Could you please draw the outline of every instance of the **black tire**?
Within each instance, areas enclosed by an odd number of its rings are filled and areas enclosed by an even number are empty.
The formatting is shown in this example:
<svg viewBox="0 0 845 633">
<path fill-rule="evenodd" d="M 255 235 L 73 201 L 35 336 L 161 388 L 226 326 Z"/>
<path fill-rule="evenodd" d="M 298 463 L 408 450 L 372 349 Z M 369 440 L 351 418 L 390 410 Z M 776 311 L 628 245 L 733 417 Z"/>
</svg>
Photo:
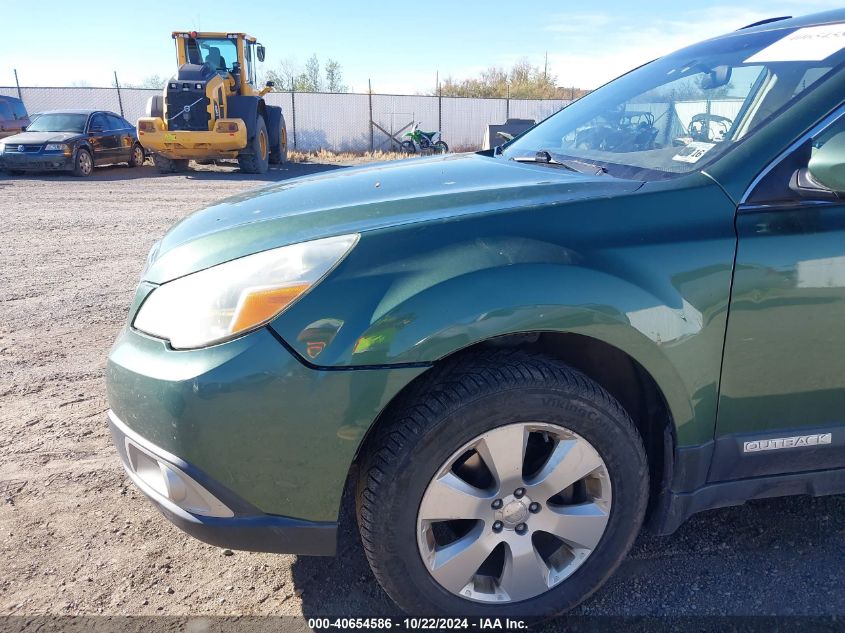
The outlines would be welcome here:
<svg viewBox="0 0 845 633">
<path fill-rule="evenodd" d="M 400 151 L 405 153 L 409 153 L 411 154 L 416 153 L 416 147 L 413 142 L 409 141 L 402 141 L 400 145 Z"/>
<path fill-rule="evenodd" d="M 189 162 L 189 159 L 170 159 L 159 154 L 155 154 L 153 157 L 154 164 L 159 173 L 163 174 L 181 172 L 187 170 Z"/>
<path fill-rule="evenodd" d="M 270 152 L 269 163 L 275 165 L 280 165 L 286 163 L 288 159 L 288 148 L 286 128 L 284 117 L 282 116 L 280 123 L 280 136 L 278 148 Z"/>
<path fill-rule="evenodd" d="M 433 146 L 435 152 L 439 153 L 444 154 L 448 153 L 449 151 L 448 145 L 443 141 L 437 141 Z"/>
<path fill-rule="evenodd" d="M 145 117 L 163 118 L 164 114 L 164 102 L 163 95 L 159 94 L 150 97 L 147 102 L 145 110 Z"/>
<path fill-rule="evenodd" d="M 377 580 L 394 601 L 408 613 L 424 615 L 482 615 L 496 617 L 512 615 L 549 617 L 573 608 L 600 587 L 617 567 L 630 548 L 641 527 L 648 498 L 648 465 L 640 436 L 627 413 L 604 389 L 577 371 L 557 361 L 516 350 L 489 350 L 444 367 L 416 386 L 388 413 L 389 418 L 366 447 L 358 484 L 357 509 L 359 528 L 364 549 Z M 536 421 L 563 427 L 587 440 L 603 460 L 614 492 L 604 533 L 591 553 L 570 577 L 532 599 L 504 604 L 470 601 L 448 591 L 435 581 L 423 562 L 417 544 L 417 511 L 431 479 L 456 451 L 483 433 L 519 421 Z"/>
<path fill-rule="evenodd" d="M 88 177 L 92 175 L 94 170 L 94 161 L 91 152 L 85 148 L 79 148 L 74 159 L 73 171 L 73 175 L 79 177 Z"/>
<path fill-rule="evenodd" d="M 265 174 L 269 169 L 269 139 L 266 125 L 262 116 L 258 116 L 256 127 L 256 132 L 247 150 L 238 156 L 238 162 L 241 172 L 255 174 Z"/>
<path fill-rule="evenodd" d="M 142 146 L 138 143 L 134 143 L 130 156 L 130 160 L 128 161 L 127 165 L 131 168 L 139 167 L 143 165 L 145 161 L 145 153 Z"/>
</svg>

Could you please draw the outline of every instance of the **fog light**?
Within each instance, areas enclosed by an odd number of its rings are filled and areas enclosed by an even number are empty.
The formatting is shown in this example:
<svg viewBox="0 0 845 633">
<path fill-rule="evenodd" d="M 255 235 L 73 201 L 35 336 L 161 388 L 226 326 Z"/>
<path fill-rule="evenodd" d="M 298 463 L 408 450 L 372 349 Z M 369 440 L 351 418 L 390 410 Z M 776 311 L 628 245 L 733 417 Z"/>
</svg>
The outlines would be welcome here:
<svg viewBox="0 0 845 633">
<path fill-rule="evenodd" d="M 164 505 L 169 502 L 192 514 L 216 517 L 231 517 L 235 514 L 223 503 L 186 473 L 177 467 L 160 459 L 128 438 L 126 438 L 127 471 L 138 486 L 147 494 Z"/>
</svg>

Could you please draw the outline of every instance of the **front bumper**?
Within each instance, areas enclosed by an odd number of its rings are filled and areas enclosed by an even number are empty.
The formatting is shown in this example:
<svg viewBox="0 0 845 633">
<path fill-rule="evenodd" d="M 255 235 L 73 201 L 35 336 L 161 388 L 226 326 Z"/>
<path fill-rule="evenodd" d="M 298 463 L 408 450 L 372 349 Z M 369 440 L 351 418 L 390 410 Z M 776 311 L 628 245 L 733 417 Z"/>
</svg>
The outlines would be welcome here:
<svg viewBox="0 0 845 633">
<path fill-rule="evenodd" d="M 218 124 L 235 123 L 239 129 L 235 132 L 201 131 L 190 131 L 184 130 L 170 131 L 166 128 L 163 120 L 159 118 L 139 118 L 139 140 L 145 149 L 172 159 L 236 158 L 239 152 L 247 146 L 247 125 L 240 119 L 219 119 Z M 153 125 L 156 131 L 140 130 L 141 122 Z"/>
<path fill-rule="evenodd" d="M 10 170 L 33 171 L 69 171 L 73 169 L 73 160 L 72 156 L 59 153 L 48 153 L 38 152 L 28 153 L 4 152 L 0 157 L 0 168 Z"/>
<path fill-rule="evenodd" d="M 127 475 L 154 504 L 166 518 L 184 531 L 198 539 L 216 546 L 249 551 L 292 553 L 306 555 L 335 555 L 337 523 L 333 522 L 314 522 L 264 514 L 217 484 L 193 466 L 149 442 L 122 423 L 110 410 L 108 416 L 111 434 Z"/>
<path fill-rule="evenodd" d="M 188 474 L 233 513 L 230 518 L 178 511 L 139 485 L 172 521 L 203 540 L 228 547 L 297 553 L 325 553 L 326 539 L 331 540 L 349 470 L 363 435 L 389 401 L 424 368 L 321 370 L 307 367 L 267 327 L 229 342 L 198 350 L 172 350 L 165 342 L 141 334 L 127 326 L 114 345 L 107 366 L 107 388 L 116 443 L 125 464 L 129 464 L 125 442 L 127 436 L 161 462 Z M 323 535 L 305 538 L 300 532 L 318 531 Z M 278 545 L 267 547 L 267 539 L 278 539 Z M 316 538 L 314 548 L 306 543 Z"/>
</svg>

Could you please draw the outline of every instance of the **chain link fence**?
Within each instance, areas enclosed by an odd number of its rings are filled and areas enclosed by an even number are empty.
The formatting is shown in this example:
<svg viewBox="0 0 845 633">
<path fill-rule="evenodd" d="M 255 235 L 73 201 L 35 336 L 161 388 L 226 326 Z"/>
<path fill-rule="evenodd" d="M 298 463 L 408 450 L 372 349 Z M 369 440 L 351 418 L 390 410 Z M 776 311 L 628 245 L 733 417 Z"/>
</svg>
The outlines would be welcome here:
<svg viewBox="0 0 845 633">
<path fill-rule="evenodd" d="M 349 151 L 388 150 L 396 148 L 392 137 L 400 138 L 416 121 L 424 131 L 440 130 L 443 138 L 453 150 L 473 150 L 481 147 L 487 125 L 504 123 L 507 118 L 542 120 L 571 102 L 559 99 L 545 100 L 462 98 L 437 96 L 333 93 L 272 92 L 264 96 L 266 103 L 282 107 L 292 148 L 305 151 Z M 20 87 L 20 95 L 29 113 L 60 109 L 103 109 L 120 113 L 132 123 L 143 116 L 148 98 L 162 91 L 155 89 L 71 87 Z M 17 87 L 0 87 L 0 95 L 18 97 Z"/>
</svg>

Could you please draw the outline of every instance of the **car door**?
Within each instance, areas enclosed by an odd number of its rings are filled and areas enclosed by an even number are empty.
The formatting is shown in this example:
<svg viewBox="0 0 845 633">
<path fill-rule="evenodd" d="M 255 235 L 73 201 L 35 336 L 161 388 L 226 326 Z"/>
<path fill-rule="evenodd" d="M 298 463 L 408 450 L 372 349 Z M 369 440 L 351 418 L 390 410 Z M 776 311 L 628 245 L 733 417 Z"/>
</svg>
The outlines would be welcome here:
<svg viewBox="0 0 845 633">
<path fill-rule="evenodd" d="M 126 162 L 130 161 L 133 142 L 131 126 L 125 120 L 118 116 L 113 114 L 108 114 L 107 117 L 115 137 L 115 161 L 120 162 Z"/>
<path fill-rule="evenodd" d="M 797 195 L 797 171 L 806 167 L 813 150 L 845 130 L 845 118 L 840 118 L 802 140 L 761 179 L 738 209 L 736 220 L 738 245 L 724 352 L 715 447 L 709 480 L 714 481 L 845 467 L 845 201 L 828 194 Z"/>
<path fill-rule="evenodd" d="M 100 165 L 117 162 L 117 145 L 116 136 L 110 128 L 110 123 L 104 113 L 95 113 L 90 117 L 88 125 L 88 139 L 94 153 L 94 158 L 95 164 Z"/>
</svg>

